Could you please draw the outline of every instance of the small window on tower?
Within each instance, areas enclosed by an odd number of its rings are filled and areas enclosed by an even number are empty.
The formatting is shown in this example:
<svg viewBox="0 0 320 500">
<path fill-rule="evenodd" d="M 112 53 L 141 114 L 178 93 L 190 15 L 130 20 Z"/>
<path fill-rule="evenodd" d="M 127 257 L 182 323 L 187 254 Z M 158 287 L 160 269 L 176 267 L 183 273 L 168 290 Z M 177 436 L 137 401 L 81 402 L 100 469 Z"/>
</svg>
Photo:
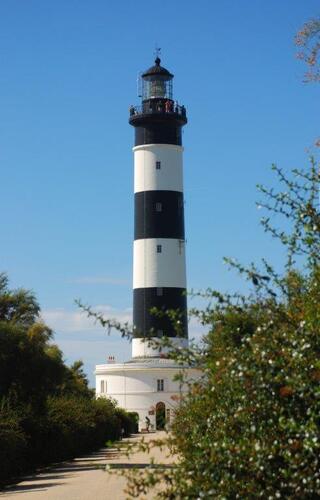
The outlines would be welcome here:
<svg viewBox="0 0 320 500">
<path fill-rule="evenodd" d="M 157 202 L 155 206 L 156 207 L 156 211 L 158 212 L 162 212 L 162 204 L 161 202 Z"/>
<path fill-rule="evenodd" d="M 162 287 L 158 287 L 157 290 L 157 296 L 163 296 L 163 288 Z"/>
<path fill-rule="evenodd" d="M 182 255 L 184 247 L 185 242 L 183 241 L 185 240 L 178 240 L 178 247 L 179 255 Z"/>
<path fill-rule="evenodd" d="M 162 245 L 157 245 L 157 253 L 162 253 Z"/>
<path fill-rule="evenodd" d="M 104 393 L 105 391 L 105 385 L 104 380 L 101 380 L 100 383 L 100 393 Z"/>
<path fill-rule="evenodd" d="M 159 170 L 161 169 L 161 161 L 156 161 L 156 169 Z"/>
</svg>

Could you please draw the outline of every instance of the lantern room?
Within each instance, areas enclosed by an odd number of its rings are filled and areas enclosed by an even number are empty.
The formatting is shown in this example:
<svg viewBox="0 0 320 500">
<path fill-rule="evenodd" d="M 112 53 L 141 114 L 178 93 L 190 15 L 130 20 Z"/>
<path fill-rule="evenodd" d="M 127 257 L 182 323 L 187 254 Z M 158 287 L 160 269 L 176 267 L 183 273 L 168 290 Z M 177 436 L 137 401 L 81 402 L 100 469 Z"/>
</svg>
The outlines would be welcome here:
<svg viewBox="0 0 320 500">
<path fill-rule="evenodd" d="M 160 98 L 172 100 L 172 85 L 173 75 L 166 69 L 160 65 L 161 60 L 158 56 L 155 60 L 155 65 L 151 67 L 141 75 L 141 96 L 143 101 L 151 99 L 156 99 Z"/>
</svg>

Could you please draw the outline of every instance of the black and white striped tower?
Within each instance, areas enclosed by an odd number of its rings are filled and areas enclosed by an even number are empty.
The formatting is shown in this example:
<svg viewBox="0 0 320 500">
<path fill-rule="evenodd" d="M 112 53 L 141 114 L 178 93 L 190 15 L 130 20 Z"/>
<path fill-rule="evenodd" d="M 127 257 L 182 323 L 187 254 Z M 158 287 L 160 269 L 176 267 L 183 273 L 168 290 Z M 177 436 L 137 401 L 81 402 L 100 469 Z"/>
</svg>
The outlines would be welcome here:
<svg viewBox="0 0 320 500">
<path fill-rule="evenodd" d="M 134 195 L 135 199 L 133 267 L 133 313 L 134 335 L 132 346 L 132 354 L 133 358 L 142 357 L 159 356 L 159 352 L 150 347 L 143 338 L 169 336 L 176 345 L 187 345 L 187 312 L 183 184 L 183 166 L 182 127 L 187 123 L 186 109 L 173 100 L 172 89 L 173 75 L 161 65 L 158 56 L 154 65 L 141 75 L 141 106 L 130 108 L 129 123 L 135 127 L 134 166 Z M 153 314 L 154 307 L 159 311 L 175 311 L 179 316 L 180 326 L 178 334 L 171 320 L 166 314 Z"/>
</svg>

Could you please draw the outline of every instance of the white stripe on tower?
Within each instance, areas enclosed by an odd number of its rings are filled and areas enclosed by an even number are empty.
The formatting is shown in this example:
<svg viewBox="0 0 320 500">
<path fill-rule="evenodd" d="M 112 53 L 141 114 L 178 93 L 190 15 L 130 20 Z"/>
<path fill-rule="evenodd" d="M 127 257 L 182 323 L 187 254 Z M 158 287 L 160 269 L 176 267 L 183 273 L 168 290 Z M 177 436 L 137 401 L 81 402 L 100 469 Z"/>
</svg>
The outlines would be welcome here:
<svg viewBox="0 0 320 500">
<path fill-rule="evenodd" d="M 133 253 L 134 257 L 133 265 L 134 269 L 133 278 L 133 288 L 169 287 L 180 288 L 186 288 L 186 280 L 184 240 L 171 239 L 167 238 L 149 238 L 145 239 L 135 240 Z M 158 252 L 159 247 L 161 247 L 161 252 Z"/>
<path fill-rule="evenodd" d="M 140 146 L 133 147 L 134 157 L 134 192 L 162 190 L 170 190 L 183 192 L 183 159 L 182 161 L 183 146 L 164 144 L 147 144 Z M 160 168 L 155 168 L 158 160 L 160 163 Z"/>
</svg>

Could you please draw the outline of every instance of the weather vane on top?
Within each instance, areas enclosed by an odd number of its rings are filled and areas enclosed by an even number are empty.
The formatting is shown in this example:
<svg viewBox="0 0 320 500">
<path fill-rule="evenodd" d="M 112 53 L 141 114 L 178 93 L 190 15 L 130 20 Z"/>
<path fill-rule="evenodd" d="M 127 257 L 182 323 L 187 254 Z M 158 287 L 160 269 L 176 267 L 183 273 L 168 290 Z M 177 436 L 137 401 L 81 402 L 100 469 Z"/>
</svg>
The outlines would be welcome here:
<svg viewBox="0 0 320 500">
<path fill-rule="evenodd" d="M 154 54 L 156 59 L 160 59 L 161 52 L 161 48 L 157 46 L 159 45 L 156 42 L 155 47 L 155 49 Z"/>
</svg>

